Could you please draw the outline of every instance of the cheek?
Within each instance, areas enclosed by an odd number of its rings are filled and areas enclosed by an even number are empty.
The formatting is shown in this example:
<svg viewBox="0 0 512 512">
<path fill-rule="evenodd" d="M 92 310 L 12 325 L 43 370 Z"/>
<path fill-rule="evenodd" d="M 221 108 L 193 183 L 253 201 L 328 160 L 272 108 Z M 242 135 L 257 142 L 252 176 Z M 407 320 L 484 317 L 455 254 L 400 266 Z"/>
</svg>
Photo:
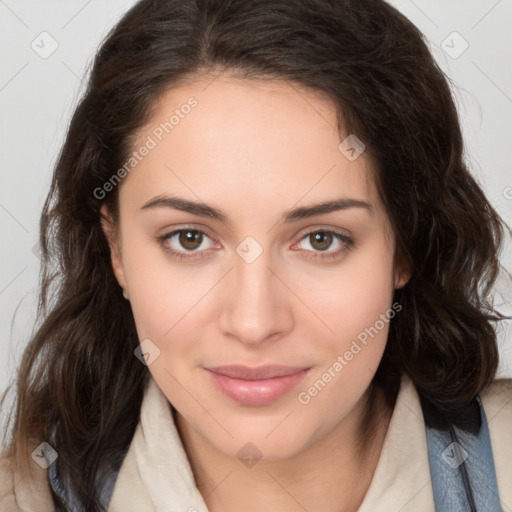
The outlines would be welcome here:
<svg viewBox="0 0 512 512">
<path fill-rule="evenodd" d="M 379 246 L 367 251 L 362 251 L 339 267 L 321 287 L 315 286 L 313 281 L 309 282 L 308 292 L 313 304 L 312 308 L 322 321 L 310 322 L 311 330 L 309 337 L 316 340 L 316 350 L 322 354 L 322 364 L 309 379 L 308 386 L 313 385 L 312 394 L 317 406 L 330 407 L 335 396 L 358 397 L 369 384 L 377 368 L 386 345 L 390 322 L 396 313 L 392 306 L 394 286 L 392 271 L 392 254 L 380 249 Z"/>
<path fill-rule="evenodd" d="M 189 266 L 171 261 L 170 256 L 157 246 L 150 248 L 135 243 L 127 244 L 124 249 L 124 268 L 130 291 L 130 301 L 139 340 L 149 339 L 157 346 L 161 356 L 151 366 L 151 371 L 169 378 L 165 370 L 177 375 L 183 373 L 187 367 L 200 365 L 202 353 L 201 340 L 209 322 L 206 317 L 214 306 L 214 293 L 210 293 L 219 279 L 219 275 L 213 275 L 211 269 L 206 266 Z"/>
<path fill-rule="evenodd" d="M 349 255 L 346 261 L 323 281 L 321 286 L 315 286 L 313 280 L 309 283 L 308 294 L 318 315 L 325 323 L 329 329 L 331 336 L 332 344 L 337 345 L 341 348 L 361 332 L 370 327 L 390 308 L 394 289 L 392 270 L 392 253 L 382 250 L 380 244 L 375 246 Z"/>
<path fill-rule="evenodd" d="M 182 339 L 188 339 L 185 330 L 190 327 L 198 328 L 196 316 L 201 309 L 196 306 L 204 299 L 212 285 L 206 280 L 190 274 L 184 275 L 175 271 L 164 275 L 155 268 L 151 271 L 132 274 L 130 282 L 130 301 L 139 337 L 152 337 L 163 345 L 169 345 L 170 340 Z"/>
<path fill-rule="evenodd" d="M 201 290 L 206 287 L 204 277 L 172 260 L 170 255 L 166 253 L 159 243 L 143 233 L 134 230 L 125 234 L 123 248 L 123 264 L 126 280 L 129 286 L 130 301 L 140 338 L 153 336 L 162 339 L 172 332 L 173 326 L 184 316 L 201 294 Z"/>
</svg>

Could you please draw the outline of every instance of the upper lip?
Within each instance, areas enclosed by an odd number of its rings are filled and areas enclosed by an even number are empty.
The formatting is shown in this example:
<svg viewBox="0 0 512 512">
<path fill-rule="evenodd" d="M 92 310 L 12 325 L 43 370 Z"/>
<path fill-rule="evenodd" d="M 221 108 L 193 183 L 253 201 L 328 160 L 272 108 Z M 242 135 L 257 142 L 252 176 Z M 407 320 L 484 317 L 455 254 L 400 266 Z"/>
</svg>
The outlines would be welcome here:
<svg viewBox="0 0 512 512">
<path fill-rule="evenodd" d="M 310 368 L 306 367 L 297 367 L 278 365 L 269 365 L 252 368 L 244 365 L 223 365 L 225 366 L 208 367 L 207 370 L 230 377 L 248 380 L 269 379 L 271 378 L 292 375 Z"/>
</svg>

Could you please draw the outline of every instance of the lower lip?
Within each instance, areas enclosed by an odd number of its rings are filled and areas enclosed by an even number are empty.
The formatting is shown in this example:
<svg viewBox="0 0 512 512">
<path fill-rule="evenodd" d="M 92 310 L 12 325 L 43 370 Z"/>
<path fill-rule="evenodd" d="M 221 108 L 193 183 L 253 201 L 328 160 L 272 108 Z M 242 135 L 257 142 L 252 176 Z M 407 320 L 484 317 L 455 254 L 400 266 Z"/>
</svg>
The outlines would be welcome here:
<svg viewBox="0 0 512 512">
<path fill-rule="evenodd" d="M 247 380 L 234 378 L 223 375 L 207 370 L 217 388 L 227 396 L 235 401 L 244 405 L 265 405 L 274 402 L 283 396 L 295 387 L 303 379 L 310 369 L 305 369 L 295 374 L 267 379 L 257 380 Z"/>
</svg>

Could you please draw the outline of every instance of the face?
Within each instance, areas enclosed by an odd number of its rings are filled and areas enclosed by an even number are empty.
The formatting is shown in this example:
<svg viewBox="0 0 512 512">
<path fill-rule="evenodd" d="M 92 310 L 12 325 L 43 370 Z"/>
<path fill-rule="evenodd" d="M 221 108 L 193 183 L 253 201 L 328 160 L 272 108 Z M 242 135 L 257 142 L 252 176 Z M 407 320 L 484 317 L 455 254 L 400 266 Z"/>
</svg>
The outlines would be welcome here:
<svg viewBox="0 0 512 512">
<path fill-rule="evenodd" d="M 293 456 L 347 423 L 360 403 L 378 366 L 385 347 L 390 319 L 399 312 L 392 305 L 393 290 L 405 283 L 404 271 L 394 264 L 395 239 L 372 179 L 370 164 L 364 152 L 354 159 L 352 153 L 340 150 L 335 107 L 313 92 L 282 82 L 247 81 L 224 76 L 213 80 L 206 77 L 167 92 L 157 106 L 151 122 L 139 133 L 133 147 L 139 156 L 119 187 L 120 218 L 116 237 L 103 225 L 112 243 L 112 263 L 118 281 L 125 289 L 132 308 L 140 341 L 144 341 L 149 371 L 178 414 L 182 423 L 190 426 L 218 451 L 233 457 L 250 441 L 269 459 L 282 459 Z M 236 364 L 252 368 L 281 364 L 294 376 L 247 380 L 217 375 L 207 368 Z M 337 208 L 310 211 L 311 206 L 338 200 Z"/>
</svg>

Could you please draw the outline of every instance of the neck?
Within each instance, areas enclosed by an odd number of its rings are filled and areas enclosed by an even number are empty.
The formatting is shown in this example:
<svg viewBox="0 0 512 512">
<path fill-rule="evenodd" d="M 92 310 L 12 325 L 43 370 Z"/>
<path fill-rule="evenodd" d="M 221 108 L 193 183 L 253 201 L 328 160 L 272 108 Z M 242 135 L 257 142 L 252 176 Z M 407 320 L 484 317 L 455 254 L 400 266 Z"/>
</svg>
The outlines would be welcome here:
<svg viewBox="0 0 512 512">
<path fill-rule="evenodd" d="M 210 512 L 222 512 L 274 510 L 281 512 L 296 511 L 302 508 L 308 510 L 322 510 L 326 512 L 356 512 L 363 500 L 373 477 L 394 405 L 385 399 L 384 393 L 380 389 L 370 386 L 354 410 L 353 421 L 343 422 L 328 434 L 292 457 L 284 460 L 261 460 L 250 468 L 216 450 L 174 409 L 175 422 L 193 471 L 196 484 Z"/>
</svg>

